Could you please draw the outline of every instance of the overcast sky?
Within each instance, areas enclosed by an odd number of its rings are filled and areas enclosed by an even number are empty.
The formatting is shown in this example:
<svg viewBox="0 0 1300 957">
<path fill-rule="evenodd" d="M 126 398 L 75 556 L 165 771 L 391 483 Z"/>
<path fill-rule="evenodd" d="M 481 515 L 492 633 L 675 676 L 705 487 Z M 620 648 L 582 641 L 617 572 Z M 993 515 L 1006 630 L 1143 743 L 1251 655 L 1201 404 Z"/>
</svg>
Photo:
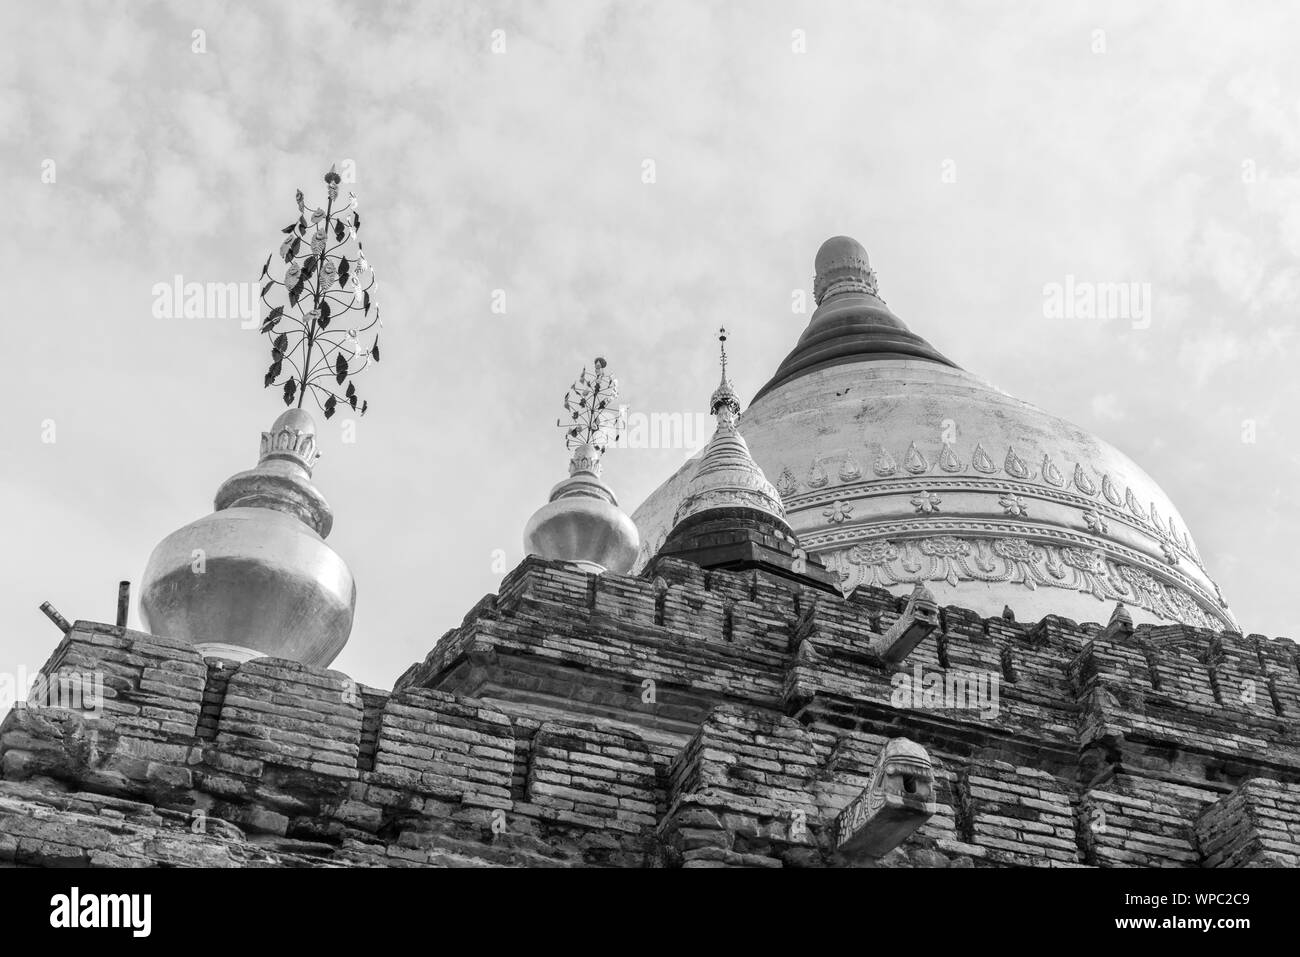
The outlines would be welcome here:
<svg viewBox="0 0 1300 957">
<path fill-rule="evenodd" d="M 735 384 L 747 400 L 792 347 L 808 317 L 791 314 L 791 290 L 810 289 L 813 253 L 824 238 L 845 232 L 866 244 L 891 309 L 954 361 L 1016 395 L 1098 433 L 1135 458 L 1176 503 L 1245 631 L 1290 634 L 1298 505 L 1296 306 L 1300 288 L 1300 9 L 1293 3 L 700 3 L 290 3 L 96 4 L 10 1 L 0 52 L 0 164 L 7 192 L 0 252 L 9 286 L 1 493 L 9 515 L 0 560 L 0 668 L 40 667 L 59 637 L 35 607 L 48 598 L 68 617 L 112 622 L 118 579 L 139 580 L 152 547 L 169 532 L 207 513 L 223 479 L 256 463 L 259 435 L 282 409 L 276 390 L 262 391 L 266 342 L 235 319 L 157 319 L 155 283 L 252 281 L 295 212 L 294 189 L 324 200 L 320 176 L 331 162 L 350 162 L 385 321 L 383 363 L 357 381 L 372 404 L 351 445 L 340 441 L 340 415 L 323 427 L 317 483 L 335 508 L 334 545 L 359 583 L 355 630 L 335 668 L 385 688 L 500 581 L 493 552 L 517 564 L 524 523 L 567 469 L 555 420 L 565 388 L 594 354 L 606 355 L 633 411 L 702 410 L 716 381 L 715 327 L 727 323 Z M 1045 319 L 1043 287 L 1072 275 L 1082 281 L 1150 283 L 1151 322 Z M 604 474 L 629 512 L 683 461 L 684 450 L 612 450 Z"/>
</svg>

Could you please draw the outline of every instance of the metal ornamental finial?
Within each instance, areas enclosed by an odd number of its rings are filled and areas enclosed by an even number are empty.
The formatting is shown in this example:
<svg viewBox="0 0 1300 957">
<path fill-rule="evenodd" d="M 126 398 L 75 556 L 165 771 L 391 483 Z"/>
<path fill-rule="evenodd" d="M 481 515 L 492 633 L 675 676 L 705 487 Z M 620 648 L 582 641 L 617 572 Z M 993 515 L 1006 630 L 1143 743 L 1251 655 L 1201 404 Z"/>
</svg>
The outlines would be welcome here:
<svg viewBox="0 0 1300 957">
<path fill-rule="evenodd" d="M 355 193 L 346 204 L 337 208 L 340 176 L 333 165 L 324 177 L 328 196 L 326 208 L 307 209 L 301 189 L 295 194 L 300 216 L 281 231 L 286 237 L 279 250 L 279 257 L 286 265 L 283 281 L 270 276 L 271 254 L 263 268 L 261 299 L 269 307 L 260 331 L 271 337 L 271 364 L 264 377 L 264 387 L 282 386 L 284 404 L 301 408 L 309 391 L 327 420 L 341 401 L 364 416 L 369 402 L 361 400 L 351 379 L 380 358 L 378 332 L 368 348 L 363 348 L 358 337 L 377 326 L 382 327 L 377 304 L 370 315 L 376 280 L 358 237 L 360 224 Z M 274 305 L 266 298 L 276 286 L 283 288 L 288 305 Z M 279 381 L 286 362 L 293 374 Z"/>
<path fill-rule="evenodd" d="M 617 442 L 619 438 L 618 428 L 621 424 L 621 411 L 613 402 L 618 396 L 618 381 L 607 370 L 606 360 L 602 356 L 594 359 L 594 373 L 584 369 L 565 395 L 564 406 L 570 420 L 557 419 L 557 426 L 565 430 L 566 447 L 574 451 L 572 466 L 589 470 L 599 473 L 599 456 L 603 455 L 610 441 Z"/>
<path fill-rule="evenodd" d="M 719 428 L 735 429 L 738 423 L 741 408 L 738 398 L 730 381 L 727 376 L 727 358 L 725 347 L 727 336 L 725 327 L 720 327 L 719 332 L 721 375 L 720 384 L 711 396 L 709 410 L 717 419 Z"/>
</svg>

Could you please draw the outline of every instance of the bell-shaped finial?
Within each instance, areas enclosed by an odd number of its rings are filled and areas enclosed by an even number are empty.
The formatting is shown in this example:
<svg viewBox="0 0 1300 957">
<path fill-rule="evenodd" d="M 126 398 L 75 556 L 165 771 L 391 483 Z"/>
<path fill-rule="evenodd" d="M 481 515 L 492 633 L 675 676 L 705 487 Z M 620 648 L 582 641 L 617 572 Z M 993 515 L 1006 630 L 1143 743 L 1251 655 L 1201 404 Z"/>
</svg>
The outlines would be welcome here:
<svg viewBox="0 0 1300 957">
<path fill-rule="evenodd" d="M 601 479 L 602 459 L 609 443 L 618 441 L 623 419 L 621 407 L 617 406 L 618 382 L 608 371 L 606 360 L 597 356 L 590 374 L 585 368 L 563 398 L 567 416 L 556 423 L 564 430 L 566 446 L 572 451 L 568 477 L 552 489 L 548 503 L 531 516 L 524 533 L 524 553 L 572 563 L 593 572 L 625 573 L 635 563 L 640 537 L 632 520 L 620 509 L 613 491 Z"/>
<path fill-rule="evenodd" d="M 216 492 L 214 512 L 170 534 L 155 547 L 143 575 L 140 604 L 141 617 L 151 633 L 191 641 L 203 655 L 242 660 L 265 656 L 283 658 L 320 668 L 330 665 L 350 638 L 356 595 L 353 577 L 344 560 L 323 540 L 330 532 L 334 516 L 326 500 L 310 479 L 317 456 L 315 422 L 308 411 L 294 407 L 282 413 L 262 436 L 258 466 L 229 477 Z"/>
</svg>

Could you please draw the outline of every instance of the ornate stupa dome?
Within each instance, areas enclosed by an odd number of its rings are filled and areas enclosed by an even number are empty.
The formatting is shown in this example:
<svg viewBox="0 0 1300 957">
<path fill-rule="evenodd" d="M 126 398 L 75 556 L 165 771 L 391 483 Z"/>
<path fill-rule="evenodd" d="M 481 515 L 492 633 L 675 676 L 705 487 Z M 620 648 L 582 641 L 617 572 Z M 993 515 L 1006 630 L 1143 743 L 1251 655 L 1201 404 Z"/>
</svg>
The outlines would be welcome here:
<svg viewBox="0 0 1300 957">
<path fill-rule="evenodd" d="M 1005 393 L 952 362 L 905 325 L 882 300 L 865 249 L 845 236 L 826 241 L 817 254 L 814 293 L 818 306 L 794 349 L 749 406 L 744 421 L 748 450 L 765 474 L 773 477 L 790 526 L 806 551 L 833 572 L 846 594 L 863 583 L 906 595 L 919 583 L 929 588 L 940 605 L 955 604 L 995 617 L 1010 605 L 1023 621 L 1054 613 L 1080 621 L 1105 621 L 1117 601 L 1123 601 L 1136 623 L 1180 622 L 1213 628 L 1237 627 L 1174 505 L 1151 477 L 1123 453 L 1097 436 Z M 633 516 L 644 542 L 640 562 L 647 561 L 667 539 L 707 448 L 650 495 Z"/>
<path fill-rule="evenodd" d="M 203 654 L 242 660 L 269 655 L 323 668 L 332 662 L 346 644 L 352 627 L 356 593 L 352 574 L 341 557 L 324 540 L 332 528 L 333 514 L 326 500 L 310 479 L 317 456 L 315 421 L 307 411 L 295 407 L 281 414 L 262 436 L 258 466 L 228 478 L 215 494 L 214 512 L 166 536 L 151 554 L 142 581 L 140 612 L 148 632 L 189 641 Z"/>
</svg>

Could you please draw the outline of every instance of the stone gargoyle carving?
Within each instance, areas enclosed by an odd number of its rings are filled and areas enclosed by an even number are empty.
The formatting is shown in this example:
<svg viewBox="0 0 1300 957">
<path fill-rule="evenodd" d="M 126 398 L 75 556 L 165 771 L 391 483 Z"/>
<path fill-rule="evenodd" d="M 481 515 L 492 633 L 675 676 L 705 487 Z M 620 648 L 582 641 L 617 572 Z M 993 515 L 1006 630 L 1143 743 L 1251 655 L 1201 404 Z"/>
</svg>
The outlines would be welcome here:
<svg viewBox="0 0 1300 957">
<path fill-rule="evenodd" d="M 928 589 L 918 583 L 910 596 L 902 614 L 884 635 L 872 642 L 873 649 L 884 661 L 893 664 L 903 661 L 911 651 L 937 629 L 940 625 L 937 603 Z"/>
<path fill-rule="evenodd" d="M 848 859 L 879 858 L 902 843 L 914 830 L 936 813 L 937 805 L 934 801 L 934 776 L 932 762 L 925 748 L 906 738 L 889 739 L 877 760 L 869 786 L 843 810 L 837 819 L 835 831 L 836 851 Z"/>
</svg>

